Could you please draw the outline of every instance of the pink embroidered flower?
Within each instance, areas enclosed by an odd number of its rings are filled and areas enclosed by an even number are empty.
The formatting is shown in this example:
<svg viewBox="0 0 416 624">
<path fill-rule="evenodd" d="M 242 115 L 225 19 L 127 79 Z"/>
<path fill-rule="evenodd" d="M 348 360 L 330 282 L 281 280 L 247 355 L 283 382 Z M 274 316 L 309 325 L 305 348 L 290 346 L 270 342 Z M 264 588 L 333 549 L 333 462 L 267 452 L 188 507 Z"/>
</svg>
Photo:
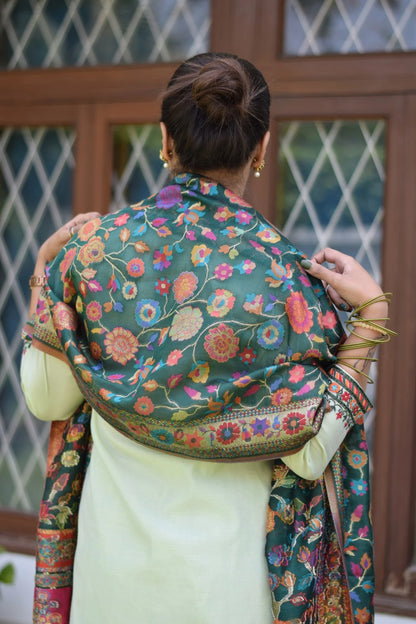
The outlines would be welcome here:
<svg viewBox="0 0 416 624">
<path fill-rule="evenodd" d="M 335 313 L 332 311 L 327 311 L 321 318 L 322 326 L 325 328 L 329 329 L 333 329 L 337 324 L 337 319 Z"/>
<path fill-rule="evenodd" d="M 183 303 L 187 299 L 191 297 L 195 291 L 198 283 L 198 277 L 192 272 L 186 271 L 181 273 L 174 281 L 173 285 L 174 299 L 179 303 Z"/>
<path fill-rule="evenodd" d="M 177 349 L 175 349 L 169 353 L 167 360 L 167 365 L 172 366 L 176 364 L 182 356 L 183 354 L 181 350 Z"/>
<path fill-rule="evenodd" d="M 238 210 L 236 214 L 236 219 L 239 224 L 249 224 L 249 223 L 253 217 L 252 215 L 244 210 Z"/>
<path fill-rule="evenodd" d="M 139 345 L 138 340 L 131 331 L 117 326 L 114 330 L 107 333 L 104 342 L 106 348 L 106 352 L 112 357 L 114 361 L 118 362 L 123 365 L 127 363 L 127 361 L 134 358 L 134 354 L 138 351 Z"/>
<path fill-rule="evenodd" d="M 177 312 L 174 317 L 172 323 L 169 333 L 169 335 L 173 340 L 184 341 L 189 339 L 196 335 L 200 329 L 203 323 L 203 318 L 201 310 L 197 308 L 193 308 L 190 306 L 186 306 Z"/>
<path fill-rule="evenodd" d="M 305 333 L 309 331 L 313 324 L 313 314 L 309 309 L 306 300 L 301 292 L 292 292 L 288 298 L 285 305 L 286 313 L 287 313 L 290 324 L 295 332 L 299 334 Z"/>
<path fill-rule="evenodd" d="M 114 223 L 117 226 L 121 226 L 125 225 L 128 220 L 130 217 L 131 216 L 127 213 L 123 213 L 115 218 Z"/>
<path fill-rule="evenodd" d="M 87 318 L 92 321 L 95 322 L 99 320 L 102 316 L 102 309 L 100 303 L 96 301 L 93 301 L 87 305 L 86 310 Z"/>
<path fill-rule="evenodd" d="M 233 267 L 230 265 L 226 263 L 222 263 L 215 268 L 214 273 L 215 277 L 221 281 L 222 281 L 226 280 L 230 278 L 233 272 Z"/>
<path fill-rule="evenodd" d="M 75 312 L 70 308 L 62 302 L 58 302 L 53 309 L 53 321 L 54 325 L 57 330 L 62 330 L 66 329 L 71 330 L 75 330 L 77 326 L 77 320 Z"/>
<path fill-rule="evenodd" d="M 305 374 L 305 370 L 303 366 L 299 365 L 295 365 L 290 371 L 289 375 L 289 379 L 291 383 L 296 383 L 300 382 L 303 378 Z"/>
<path fill-rule="evenodd" d="M 204 340 L 204 347 L 211 358 L 219 362 L 224 362 L 233 357 L 237 354 L 239 347 L 239 338 L 234 333 L 233 329 L 229 327 L 226 324 L 222 323 L 221 324 L 210 329 Z"/>
</svg>

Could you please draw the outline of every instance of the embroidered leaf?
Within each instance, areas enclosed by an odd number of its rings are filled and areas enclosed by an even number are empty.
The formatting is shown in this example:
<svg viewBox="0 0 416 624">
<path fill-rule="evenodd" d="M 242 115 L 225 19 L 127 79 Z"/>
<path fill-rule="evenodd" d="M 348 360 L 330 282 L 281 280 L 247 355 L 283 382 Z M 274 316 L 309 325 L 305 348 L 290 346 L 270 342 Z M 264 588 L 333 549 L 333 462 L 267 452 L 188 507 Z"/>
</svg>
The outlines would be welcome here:
<svg viewBox="0 0 416 624">
<path fill-rule="evenodd" d="M 149 247 L 148 246 L 145 242 L 141 241 L 137 241 L 134 245 L 136 252 L 141 253 L 146 252 L 144 251 L 149 251 Z"/>
<path fill-rule="evenodd" d="M 103 290 L 101 285 L 100 285 L 98 281 L 94 280 L 90 280 L 87 285 L 90 291 L 95 292 L 101 291 Z"/>
</svg>

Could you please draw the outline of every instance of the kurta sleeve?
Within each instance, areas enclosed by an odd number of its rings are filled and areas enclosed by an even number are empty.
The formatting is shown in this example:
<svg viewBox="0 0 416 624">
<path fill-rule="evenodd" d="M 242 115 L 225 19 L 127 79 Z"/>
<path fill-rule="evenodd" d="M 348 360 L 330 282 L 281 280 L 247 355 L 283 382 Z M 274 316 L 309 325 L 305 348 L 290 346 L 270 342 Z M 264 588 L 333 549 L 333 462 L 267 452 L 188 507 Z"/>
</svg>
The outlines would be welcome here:
<svg viewBox="0 0 416 624">
<path fill-rule="evenodd" d="M 315 480 L 321 476 L 350 429 L 371 409 L 372 405 L 370 401 L 359 384 L 345 371 L 336 366 L 329 371 L 330 378 L 326 396 L 328 408 L 323 418 L 319 432 L 297 452 L 282 459 L 287 466 L 300 477 L 309 480 Z"/>
<path fill-rule="evenodd" d="M 26 348 L 22 356 L 21 367 L 21 386 L 29 409 L 39 420 L 64 420 L 72 416 L 74 412 L 83 402 L 83 397 L 68 365 L 64 362 L 31 346 Z"/>
<path fill-rule="evenodd" d="M 324 416 L 321 427 L 317 435 L 304 445 L 302 449 L 296 453 L 282 458 L 283 462 L 294 472 L 302 478 L 309 480 L 314 480 L 319 478 L 324 472 L 336 451 L 343 441 L 348 431 L 342 419 L 340 419 L 335 410 L 331 409 Z"/>
</svg>

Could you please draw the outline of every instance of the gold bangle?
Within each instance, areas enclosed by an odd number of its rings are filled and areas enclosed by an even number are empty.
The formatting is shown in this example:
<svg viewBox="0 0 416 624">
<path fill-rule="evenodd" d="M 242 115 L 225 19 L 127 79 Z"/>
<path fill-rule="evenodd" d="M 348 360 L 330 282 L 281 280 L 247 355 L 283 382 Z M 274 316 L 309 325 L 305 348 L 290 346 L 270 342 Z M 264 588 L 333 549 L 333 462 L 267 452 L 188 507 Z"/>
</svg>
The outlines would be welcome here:
<svg viewBox="0 0 416 624">
<path fill-rule="evenodd" d="M 47 282 L 47 278 L 45 274 L 41 275 L 32 275 L 29 280 L 29 285 L 31 289 L 35 287 L 40 287 L 45 286 Z"/>
<path fill-rule="evenodd" d="M 386 336 L 388 332 L 384 331 L 385 328 L 382 330 L 380 325 L 370 322 L 354 320 L 353 319 L 350 323 L 354 328 L 357 327 L 361 327 L 375 332 L 381 335 L 382 336 Z"/>
</svg>

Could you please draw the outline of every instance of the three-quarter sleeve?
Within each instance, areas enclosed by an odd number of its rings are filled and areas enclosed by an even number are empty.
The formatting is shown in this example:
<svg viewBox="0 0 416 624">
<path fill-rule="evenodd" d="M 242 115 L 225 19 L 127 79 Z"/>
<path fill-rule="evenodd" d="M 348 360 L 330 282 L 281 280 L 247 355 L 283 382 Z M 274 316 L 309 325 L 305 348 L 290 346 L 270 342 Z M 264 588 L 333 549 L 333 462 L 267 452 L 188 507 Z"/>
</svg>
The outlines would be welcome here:
<svg viewBox="0 0 416 624">
<path fill-rule="evenodd" d="M 64 362 L 31 346 L 24 350 L 21 363 L 21 385 L 29 410 L 38 418 L 45 421 L 64 420 L 70 417 L 83 401 L 83 397 L 68 365 Z"/>
</svg>

